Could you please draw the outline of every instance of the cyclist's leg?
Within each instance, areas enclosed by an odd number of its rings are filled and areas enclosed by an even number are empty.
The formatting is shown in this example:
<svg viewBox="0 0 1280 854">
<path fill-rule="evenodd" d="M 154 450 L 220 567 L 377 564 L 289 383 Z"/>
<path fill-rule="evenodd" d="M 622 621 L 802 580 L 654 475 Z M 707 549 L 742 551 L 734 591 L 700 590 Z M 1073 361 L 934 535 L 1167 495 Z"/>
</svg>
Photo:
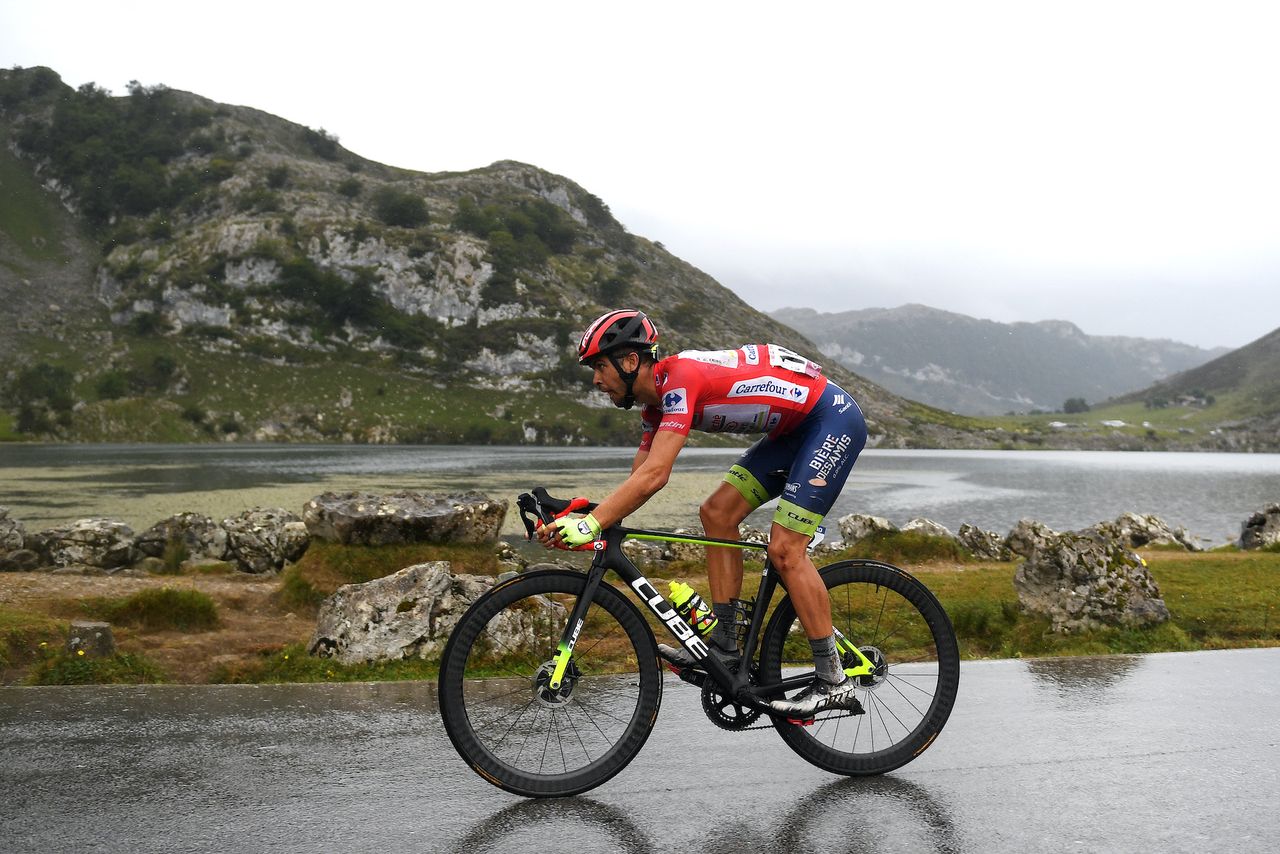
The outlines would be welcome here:
<svg viewBox="0 0 1280 854">
<path fill-rule="evenodd" d="M 833 635 L 829 600 L 826 589 L 807 550 L 812 534 L 793 530 L 775 520 L 772 526 L 768 551 L 770 562 L 778 572 L 808 638 L 814 640 Z"/>
<path fill-rule="evenodd" d="M 721 539 L 737 539 L 739 535 L 738 526 L 755 508 L 742 495 L 735 486 L 723 481 L 714 492 L 700 507 L 700 516 L 706 536 Z M 741 549 L 713 547 L 709 546 L 707 550 L 707 569 L 712 602 L 724 604 L 740 596 L 743 580 L 743 553 Z"/>
<path fill-rule="evenodd" d="M 809 697 L 773 702 L 776 711 L 802 714 L 852 700 L 853 683 L 844 676 L 834 639 L 829 598 L 824 584 L 807 551 L 808 544 L 838 496 L 867 437 L 865 423 L 854 400 L 835 384 L 829 384 L 818 404 L 796 432 L 797 449 L 774 519 L 769 548 L 770 561 L 777 569 L 812 648 L 818 678 Z"/>
</svg>

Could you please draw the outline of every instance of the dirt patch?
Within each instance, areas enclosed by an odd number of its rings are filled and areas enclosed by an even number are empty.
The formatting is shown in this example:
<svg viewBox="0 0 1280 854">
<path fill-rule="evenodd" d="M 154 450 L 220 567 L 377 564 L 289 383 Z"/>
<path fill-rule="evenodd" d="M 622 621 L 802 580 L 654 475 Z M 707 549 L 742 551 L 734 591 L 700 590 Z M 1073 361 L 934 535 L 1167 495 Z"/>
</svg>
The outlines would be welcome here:
<svg viewBox="0 0 1280 854">
<path fill-rule="evenodd" d="M 65 622 L 78 617 L 78 602 L 91 597 L 125 597 L 148 588 L 195 589 L 209 596 L 216 602 L 220 624 L 216 629 L 200 632 L 144 631 L 126 626 L 112 626 L 120 651 L 142 654 L 162 668 L 171 681 L 182 683 L 204 683 L 219 666 L 247 660 L 289 644 L 308 641 L 315 624 L 310 614 L 294 614 L 275 602 L 281 580 L 247 575 L 205 576 L 126 576 L 58 575 L 47 573 L 0 573 L 0 607 L 28 613 L 48 615 Z"/>
</svg>

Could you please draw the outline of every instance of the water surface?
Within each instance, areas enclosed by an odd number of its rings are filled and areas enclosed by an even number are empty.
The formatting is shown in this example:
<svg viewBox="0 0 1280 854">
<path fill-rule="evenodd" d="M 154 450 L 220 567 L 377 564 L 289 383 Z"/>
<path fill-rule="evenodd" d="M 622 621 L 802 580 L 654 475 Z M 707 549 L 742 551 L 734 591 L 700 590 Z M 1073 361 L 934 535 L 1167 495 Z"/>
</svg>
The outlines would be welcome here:
<svg viewBox="0 0 1280 854">
<path fill-rule="evenodd" d="M 326 490 L 473 489 L 507 499 L 539 483 L 557 494 L 581 494 L 598 500 L 625 476 L 635 451 L 628 448 L 568 448 L 444 446 L 154 445 L 0 445 L 0 503 L 33 530 L 97 514 L 122 519 L 140 530 L 173 513 L 190 510 L 222 518 L 255 506 L 280 506 L 297 512 L 308 499 Z M 872 449 L 864 452 L 831 516 L 857 512 L 881 515 L 900 525 L 915 517 L 929 517 L 955 530 L 964 521 L 1003 533 L 1021 518 L 1035 518 L 1060 531 L 1078 528 L 1130 511 L 1156 514 L 1214 545 L 1234 539 L 1247 516 L 1271 502 L 1280 502 L 1280 454 L 1143 453 L 1068 451 L 909 451 Z M 695 523 L 698 505 L 739 453 L 733 450 L 688 448 L 682 453 L 670 486 L 629 520 L 634 524 L 669 528 Z M 765 509 L 750 521 L 764 527 L 770 511 Z M 509 517 L 505 533 L 516 534 L 519 523 Z"/>
</svg>

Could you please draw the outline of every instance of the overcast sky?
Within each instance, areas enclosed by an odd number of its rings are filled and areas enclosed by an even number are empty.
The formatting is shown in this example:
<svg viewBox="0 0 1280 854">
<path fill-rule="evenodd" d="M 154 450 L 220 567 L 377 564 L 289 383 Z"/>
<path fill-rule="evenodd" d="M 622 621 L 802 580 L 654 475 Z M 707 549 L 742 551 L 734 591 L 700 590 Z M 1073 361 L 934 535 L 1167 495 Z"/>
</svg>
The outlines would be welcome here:
<svg viewBox="0 0 1280 854">
<path fill-rule="evenodd" d="M 345 147 L 379 162 L 423 171 L 464 170 L 514 158 L 566 176 L 602 198 L 631 232 L 657 240 L 764 311 L 794 304 L 830 311 L 920 303 L 999 321 L 1070 319 L 1088 333 L 1169 338 L 1203 346 L 1241 346 L 1280 325 L 1280 5 L 1266 2 L 951 2 L 937 3 L 565 2 L 239 2 L 3 2 L 0 8 L 0 67 L 48 65 L 74 86 L 91 81 L 122 95 L 129 80 L 192 91 L 221 102 L 251 106 L 336 135 Z"/>
</svg>

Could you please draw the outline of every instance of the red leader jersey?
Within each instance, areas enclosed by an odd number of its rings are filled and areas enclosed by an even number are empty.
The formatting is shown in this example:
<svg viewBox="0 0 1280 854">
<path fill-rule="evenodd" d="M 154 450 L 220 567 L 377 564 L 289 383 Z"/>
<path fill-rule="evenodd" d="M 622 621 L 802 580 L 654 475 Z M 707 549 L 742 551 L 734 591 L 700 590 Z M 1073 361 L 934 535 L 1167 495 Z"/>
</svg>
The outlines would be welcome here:
<svg viewBox="0 0 1280 854">
<path fill-rule="evenodd" d="M 785 434 L 799 424 L 818 401 L 828 382 L 819 365 L 779 345 L 748 344 L 736 350 L 684 351 L 661 360 L 654 366 L 656 386 L 661 397 L 660 405 L 646 405 L 642 410 L 643 434 L 639 450 L 649 451 L 656 431 L 671 430 L 687 436 L 688 431 Z"/>
</svg>

